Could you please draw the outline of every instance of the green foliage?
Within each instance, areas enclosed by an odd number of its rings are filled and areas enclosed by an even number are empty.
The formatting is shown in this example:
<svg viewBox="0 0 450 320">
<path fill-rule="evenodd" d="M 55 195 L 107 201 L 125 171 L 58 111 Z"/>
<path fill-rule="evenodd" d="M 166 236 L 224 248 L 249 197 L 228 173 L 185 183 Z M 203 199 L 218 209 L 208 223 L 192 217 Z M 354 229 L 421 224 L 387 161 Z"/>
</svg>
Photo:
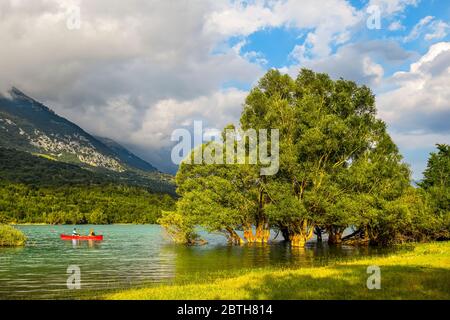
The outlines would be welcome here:
<svg viewBox="0 0 450 320">
<path fill-rule="evenodd" d="M 25 243 L 27 239 L 25 235 L 19 230 L 11 226 L 7 225 L 0 225 L 0 247 L 2 247 L 23 246 Z"/>
<path fill-rule="evenodd" d="M 11 149 L 0 148 L 0 223 L 29 223 L 76 224 L 89 223 L 96 224 L 119 223 L 155 223 L 161 214 L 161 210 L 171 210 L 174 206 L 174 199 L 167 194 L 159 193 L 152 193 L 153 188 L 146 188 L 134 180 L 130 183 L 127 177 L 108 176 L 108 173 L 93 172 L 75 165 L 63 163 Z"/>
<path fill-rule="evenodd" d="M 26 152 L 10 149 L 0 147 L 0 179 L 16 183 L 22 183 L 30 186 L 41 187 L 80 186 L 93 186 L 113 184 L 127 185 L 139 187 L 147 189 L 153 192 L 164 193 L 175 195 L 174 186 L 171 178 L 164 174 L 156 172 L 143 172 L 137 173 L 133 171 L 127 171 L 119 173 L 104 169 L 99 169 L 95 170 L 91 167 L 81 167 L 77 165 L 52 160 L 46 155 L 33 155 Z"/>
<path fill-rule="evenodd" d="M 424 172 L 424 178 L 420 184 L 420 185 L 426 193 L 432 210 L 435 214 L 435 218 L 440 220 L 442 226 L 438 233 L 440 238 L 446 239 L 450 238 L 450 145 L 438 144 L 437 147 L 437 152 L 431 153 L 426 170 Z"/>
<path fill-rule="evenodd" d="M 180 196 L 177 206 L 175 217 L 182 217 L 185 229 L 188 225 L 189 234 L 196 225 L 200 225 L 210 232 L 221 232 L 232 242 L 240 241 L 235 230 L 251 226 L 255 213 L 257 213 L 258 187 L 257 181 L 260 177 L 254 167 L 247 165 L 208 165 L 204 164 L 192 165 L 182 163 L 176 176 L 178 188 L 177 192 Z"/>
<path fill-rule="evenodd" d="M 166 231 L 169 236 L 175 243 L 182 244 L 195 244 L 199 240 L 199 236 L 195 231 L 195 226 L 183 217 L 179 212 L 175 211 L 170 212 L 163 211 L 161 218 L 158 219 L 158 223 L 164 227 Z"/>
<path fill-rule="evenodd" d="M 427 167 L 423 174 L 424 178 L 420 184 L 424 189 L 428 189 L 432 187 L 443 187 L 450 188 L 450 145 L 438 144 L 437 147 L 437 152 L 432 152 L 428 161 Z"/>
<path fill-rule="evenodd" d="M 190 226 L 200 225 L 211 231 L 223 232 L 234 244 L 242 242 L 235 230 L 244 230 L 244 238 L 250 242 L 256 241 L 265 242 L 269 228 L 280 230 L 286 240 L 301 246 L 310 238 L 314 229 L 326 230 L 330 243 L 339 243 L 343 240 L 361 241 L 378 244 L 435 238 L 441 221 L 433 217 L 432 210 L 423 193 L 410 187 L 410 171 L 387 132 L 385 123 L 376 117 L 375 98 L 369 88 L 343 79 L 334 81 L 327 75 L 303 69 L 295 79 L 271 69 L 250 92 L 245 102 L 240 121 L 242 129 L 280 129 L 280 170 L 275 176 L 259 176 L 259 165 L 182 164 L 176 177 L 180 197 L 177 207 L 177 216 Z M 429 170 L 424 183 L 431 188 L 430 179 L 437 179 L 441 185 L 448 183 L 448 149 L 441 147 L 440 152 L 446 160 L 436 157 L 431 160 L 439 169 Z M 435 197 L 440 205 L 447 200 L 447 193 L 440 188 Z M 346 238 L 341 236 L 347 227 L 353 227 L 355 232 Z M 441 169 L 443 162 L 447 167 L 446 172 Z M 256 235 L 252 234 L 252 228 L 256 228 Z"/>
<path fill-rule="evenodd" d="M 94 224 L 115 223 L 155 223 L 161 214 L 161 210 L 170 210 L 174 204 L 173 198 L 168 195 L 153 194 L 143 189 L 135 187 L 113 185 L 89 186 L 34 187 L 21 184 L 14 184 L 7 182 L 0 182 L 0 223 L 38 223 L 61 224 L 77 224 L 90 223 Z"/>
</svg>

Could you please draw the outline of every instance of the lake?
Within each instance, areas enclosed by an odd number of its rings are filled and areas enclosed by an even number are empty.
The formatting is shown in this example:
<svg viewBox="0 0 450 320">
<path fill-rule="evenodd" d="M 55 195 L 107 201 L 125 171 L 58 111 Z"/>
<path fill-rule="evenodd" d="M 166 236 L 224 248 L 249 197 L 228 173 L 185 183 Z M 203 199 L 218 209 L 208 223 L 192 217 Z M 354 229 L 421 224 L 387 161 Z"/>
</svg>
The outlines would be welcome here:
<svg viewBox="0 0 450 320">
<path fill-rule="evenodd" d="M 134 287 L 156 283 L 170 283 L 188 275 L 232 269 L 244 269 L 279 265 L 296 267 L 325 265 L 331 261 L 350 259 L 356 256 L 386 254 L 394 249 L 344 246 L 330 247 L 325 244 L 309 243 L 305 249 L 293 248 L 288 244 L 275 240 L 269 245 L 258 245 L 228 246 L 223 236 L 214 234 L 203 234 L 209 244 L 201 246 L 193 246 L 189 247 L 172 244 L 159 225 L 116 225 L 78 226 L 78 230 L 83 234 L 87 234 L 90 228 L 94 228 L 97 234 L 104 234 L 104 240 L 100 242 L 84 241 L 64 241 L 59 238 L 60 233 L 70 234 L 74 226 L 18 226 L 28 237 L 28 244 L 22 248 L 0 248 L 0 299 L 23 299 L 74 298 L 89 294 L 94 290 L 105 290 Z M 67 270 L 70 265 L 79 266 L 81 273 L 81 290 L 68 290 L 66 282 L 69 276 Z"/>
</svg>

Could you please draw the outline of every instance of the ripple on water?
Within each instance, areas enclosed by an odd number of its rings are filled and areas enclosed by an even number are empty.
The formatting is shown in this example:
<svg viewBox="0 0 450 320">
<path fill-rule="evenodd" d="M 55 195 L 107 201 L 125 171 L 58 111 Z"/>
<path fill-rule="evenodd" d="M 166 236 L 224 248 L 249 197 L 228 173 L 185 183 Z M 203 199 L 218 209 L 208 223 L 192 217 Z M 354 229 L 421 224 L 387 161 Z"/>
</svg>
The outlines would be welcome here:
<svg viewBox="0 0 450 320">
<path fill-rule="evenodd" d="M 170 281 L 179 276 L 186 274 L 244 268 L 261 267 L 273 265 L 306 266 L 326 264 L 330 261 L 344 259 L 357 255 L 370 255 L 384 253 L 368 249 L 361 249 L 343 246 L 339 250 L 323 246 L 313 245 L 301 250 L 293 249 L 281 242 L 263 246 L 259 245 L 250 245 L 239 247 L 230 247 L 225 244 L 223 237 L 216 235 L 206 235 L 209 245 L 197 247 L 176 246 L 168 242 L 159 226 L 155 225 L 103 225 L 101 226 L 76 226 L 83 233 L 87 233 L 90 228 L 94 228 L 99 234 L 104 234 L 104 241 L 99 242 L 77 241 L 61 241 L 58 235 L 62 233 L 70 233 L 74 226 L 19 226 L 29 238 L 28 244 L 23 248 L 0 248 L 0 299 L 25 298 L 41 299 L 56 298 L 66 299 L 86 295 L 93 290 L 105 290 L 123 288 Z M 81 272 L 81 290 L 68 290 L 66 282 L 68 277 L 67 271 L 68 265 L 79 265 Z"/>
</svg>

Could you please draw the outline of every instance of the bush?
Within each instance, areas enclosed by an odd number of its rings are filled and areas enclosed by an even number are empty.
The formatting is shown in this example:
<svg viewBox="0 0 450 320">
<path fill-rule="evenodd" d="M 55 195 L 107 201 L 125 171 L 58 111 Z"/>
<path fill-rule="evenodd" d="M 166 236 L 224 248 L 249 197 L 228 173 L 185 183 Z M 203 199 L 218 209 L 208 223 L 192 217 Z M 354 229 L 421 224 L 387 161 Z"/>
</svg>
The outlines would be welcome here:
<svg viewBox="0 0 450 320">
<path fill-rule="evenodd" d="M 27 239 L 25 235 L 19 230 L 11 226 L 7 225 L 0 225 L 0 247 L 2 247 L 23 246 L 25 243 Z"/>
</svg>

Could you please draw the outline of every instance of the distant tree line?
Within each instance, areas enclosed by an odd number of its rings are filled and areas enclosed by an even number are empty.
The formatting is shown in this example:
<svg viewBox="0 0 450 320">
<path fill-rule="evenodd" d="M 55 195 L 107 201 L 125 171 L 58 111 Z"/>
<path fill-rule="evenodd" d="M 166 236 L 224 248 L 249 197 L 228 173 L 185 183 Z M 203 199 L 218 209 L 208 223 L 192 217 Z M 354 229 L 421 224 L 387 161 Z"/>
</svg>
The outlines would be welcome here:
<svg viewBox="0 0 450 320">
<path fill-rule="evenodd" d="M 127 177 L 112 177 L 100 172 L 90 171 L 75 165 L 58 162 L 12 149 L 0 148 L 0 223 L 37 223 L 60 224 L 82 224 L 87 223 L 98 224 L 121 223 L 155 223 L 160 216 L 162 210 L 169 210 L 173 208 L 175 201 L 173 196 L 166 193 L 154 193 L 146 184 L 139 185 L 140 181 Z M 145 176 L 138 179 L 145 180 Z M 143 182 L 152 184 L 152 181 Z"/>
<path fill-rule="evenodd" d="M 174 200 L 170 195 L 154 194 L 140 188 L 135 187 L 111 185 L 95 186 L 62 186 L 57 188 L 53 187 L 32 187 L 21 184 L 16 184 L 5 182 L 0 182 L 0 223 L 36 223 L 59 224 L 88 224 L 133 223 L 155 223 L 161 214 L 161 210 L 170 210 L 173 206 Z"/>
<path fill-rule="evenodd" d="M 270 230 L 275 230 L 295 246 L 302 246 L 316 234 L 319 240 L 326 233 L 330 245 L 345 242 L 383 244 L 408 241 L 422 241 L 449 238 L 450 220 L 450 168 L 449 145 L 438 145 L 438 152 L 431 155 L 423 181 L 418 188 L 412 186 L 410 170 L 387 132 L 385 123 L 376 117 L 375 97 L 369 88 L 344 79 L 332 80 L 328 75 L 303 69 L 295 80 L 274 70 L 269 71 L 250 92 L 245 102 L 240 121 L 241 129 L 279 129 L 280 141 L 280 170 L 274 176 L 260 176 L 261 165 L 193 164 L 182 163 L 176 176 L 177 190 L 180 197 L 176 205 L 176 210 L 164 212 L 160 222 L 177 243 L 195 243 L 200 240 L 195 230 L 198 225 L 209 231 L 223 233 L 231 244 L 268 242 Z M 350 227 L 352 233 L 344 235 Z M 206 148 L 211 142 L 201 146 Z"/>
<path fill-rule="evenodd" d="M 83 167 L 73 164 L 57 161 L 46 155 L 39 155 L 13 149 L 9 148 L 0 147 L 0 180 L 4 180 L 12 182 L 25 184 L 29 186 L 44 187 L 73 186 L 90 186 L 110 184 L 136 186 L 153 192 L 169 194 L 175 196 L 175 188 L 170 176 L 157 172 L 148 172 L 128 170 L 120 173 L 105 169 L 90 167 L 87 166 Z"/>
</svg>

